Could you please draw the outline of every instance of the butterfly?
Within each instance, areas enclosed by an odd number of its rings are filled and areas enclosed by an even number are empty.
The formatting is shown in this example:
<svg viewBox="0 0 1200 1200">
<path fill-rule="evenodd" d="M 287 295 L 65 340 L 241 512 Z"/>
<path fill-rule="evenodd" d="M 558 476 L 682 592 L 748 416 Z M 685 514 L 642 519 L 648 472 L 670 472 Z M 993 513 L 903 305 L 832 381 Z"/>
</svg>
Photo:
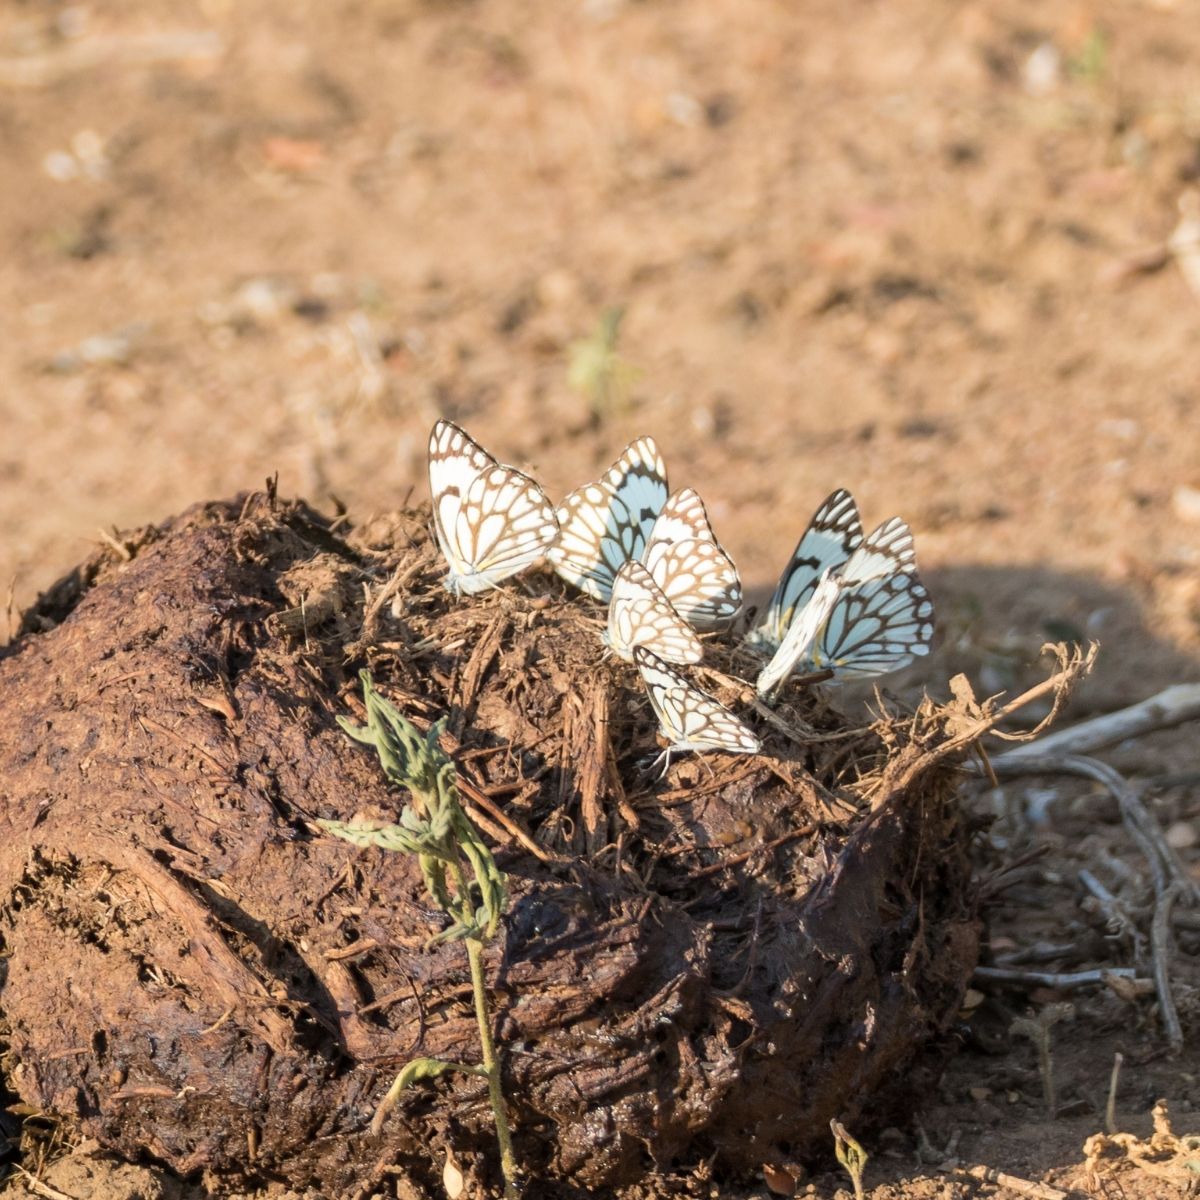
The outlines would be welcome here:
<svg viewBox="0 0 1200 1200">
<path fill-rule="evenodd" d="M 768 695 L 796 668 L 808 673 L 832 668 L 835 679 L 868 678 L 896 670 L 929 651 L 933 632 L 933 607 L 927 591 L 917 575 L 912 535 L 906 523 L 893 517 L 869 535 L 840 568 L 827 568 L 804 608 L 796 615 L 779 649 L 760 675 L 756 685 L 760 695 Z"/>
<path fill-rule="evenodd" d="M 863 529 L 854 499 L 846 489 L 836 489 L 819 507 L 796 547 L 779 581 L 762 622 L 747 637 L 747 644 L 770 653 L 779 648 L 798 611 L 812 595 L 826 569 L 841 567 L 863 541 Z"/>
<path fill-rule="evenodd" d="M 546 556 L 562 578 L 600 601 L 608 601 L 616 574 L 627 560 L 639 559 L 669 495 L 665 465 L 652 437 L 642 437 L 631 443 L 601 479 L 569 493 L 557 510 L 560 534 Z"/>
<path fill-rule="evenodd" d="M 641 560 L 679 615 L 692 626 L 701 629 L 713 628 L 732 619 L 742 607 L 742 591 L 736 568 L 713 534 L 703 502 L 693 489 L 686 488 L 671 494 L 654 523 Z"/>
<path fill-rule="evenodd" d="M 815 643 L 843 590 L 842 582 L 832 568 L 827 568 L 802 609 L 797 613 L 773 656 L 756 679 L 756 690 L 759 696 L 768 699 L 793 672 L 797 664 L 807 656 L 811 659 Z"/>
<path fill-rule="evenodd" d="M 608 623 L 603 640 L 623 660 L 633 662 L 635 647 L 646 647 L 662 660 L 673 663 L 695 663 L 702 658 L 702 647 L 694 632 L 681 618 L 647 569 L 639 562 L 632 560 L 623 565 L 616 575 L 609 606 Z"/>
<path fill-rule="evenodd" d="M 668 765 L 671 751 L 723 750 L 732 753 L 757 753 L 761 747 L 760 740 L 746 725 L 714 698 L 689 683 L 679 672 L 644 646 L 636 646 L 633 652 L 634 660 L 640 672 L 662 731 L 670 743 L 664 754 Z"/>
<path fill-rule="evenodd" d="M 523 570 L 545 554 L 559 531 L 554 509 L 536 481 L 512 467 L 501 465 L 458 426 L 443 418 L 434 425 L 429 442 L 429 473 L 436 541 L 450 567 L 444 586 L 455 595 L 479 593 Z"/>
</svg>

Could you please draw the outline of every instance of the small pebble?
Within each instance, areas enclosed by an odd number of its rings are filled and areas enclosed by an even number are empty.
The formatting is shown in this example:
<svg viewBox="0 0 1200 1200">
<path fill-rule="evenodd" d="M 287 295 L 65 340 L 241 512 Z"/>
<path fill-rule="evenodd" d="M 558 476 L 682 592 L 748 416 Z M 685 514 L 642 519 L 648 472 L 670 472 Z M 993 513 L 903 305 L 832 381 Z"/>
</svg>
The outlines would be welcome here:
<svg viewBox="0 0 1200 1200">
<path fill-rule="evenodd" d="M 79 177 L 80 171 L 79 164 L 73 155 L 65 151 L 53 151 L 45 156 L 43 160 L 43 170 L 52 179 L 60 183 L 73 181 Z"/>
<path fill-rule="evenodd" d="M 1200 488 L 1193 487 L 1186 485 L 1181 485 L 1175 488 L 1172 499 L 1176 516 L 1182 520 L 1190 522 L 1200 522 Z"/>
<path fill-rule="evenodd" d="M 704 111 L 702 105 L 693 97 L 686 93 L 677 91 L 669 94 L 665 102 L 665 109 L 670 118 L 679 125 L 686 127 L 696 127 L 703 121 Z"/>
<path fill-rule="evenodd" d="M 1058 50 L 1051 42 L 1043 42 L 1031 53 L 1024 66 L 1023 79 L 1025 90 L 1031 95 L 1042 96 L 1051 92 L 1060 84 L 1062 73 L 1062 60 Z"/>
<path fill-rule="evenodd" d="M 1195 821 L 1182 820 L 1172 823 L 1165 833 L 1165 840 L 1170 847 L 1177 850 L 1184 850 L 1195 846 L 1200 839 L 1200 834 L 1197 830 Z"/>
</svg>

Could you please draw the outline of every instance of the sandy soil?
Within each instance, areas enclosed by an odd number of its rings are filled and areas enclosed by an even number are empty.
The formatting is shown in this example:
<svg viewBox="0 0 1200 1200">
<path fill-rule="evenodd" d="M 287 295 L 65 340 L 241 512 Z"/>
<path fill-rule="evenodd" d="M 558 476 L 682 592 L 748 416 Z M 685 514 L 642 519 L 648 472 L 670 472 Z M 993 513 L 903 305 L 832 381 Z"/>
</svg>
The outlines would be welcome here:
<svg viewBox="0 0 1200 1200">
<path fill-rule="evenodd" d="M 1193 0 L 875 4 L 690 2 L 458 3 L 123 0 L 101 6 L 10 5 L 0 15 L 0 579 L 19 610 L 112 526 L 125 527 L 280 476 L 280 490 L 365 513 L 422 493 L 425 434 L 438 413 L 460 419 L 501 458 L 533 468 L 555 495 L 590 476 L 636 434 L 652 432 L 667 451 L 675 484 L 697 484 L 752 593 L 762 597 L 815 505 L 836 484 L 854 491 L 869 523 L 898 512 L 910 520 L 940 619 L 940 650 L 897 687 L 943 690 L 951 673 L 966 669 L 985 693 L 1021 683 L 1046 636 L 1099 637 L 1104 650 L 1075 715 L 1118 707 L 1200 674 L 1200 298 L 1161 250 L 1200 174 L 1200 21 Z M 1181 1132 L 1198 1128 L 1196 1056 L 1167 1060 L 1150 1001 L 1078 993 L 1075 1020 L 1056 1027 L 1056 1077 L 1068 1115 L 1046 1122 L 1032 1046 L 1003 1032 L 985 1055 L 976 1021 L 923 1123 L 935 1148 L 1030 1179 L 1081 1188 L 1082 1139 L 1100 1129 L 1112 1052 L 1127 1054 L 1120 1109 L 1124 1127 L 1146 1135 L 1154 1098 L 1167 1096 Z M 1002 814 L 982 869 L 1037 844 L 1047 849 L 992 915 L 1002 947 L 1079 940 L 1087 926 L 1075 873 L 1108 850 L 1137 865 L 1109 803 L 1080 787 L 1034 780 L 977 802 Z M 1192 726 L 1105 755 L 1139 782 L 1183 849 L 1200 808 Z M 876 1198 L 988 1195 L 921 1161 L 912 1131 L 870 1146 Z M 614 390 L 597 400 L 570 384 L 570 365 L 611 307 L 623 307 Z M 1091 1195 L 1163 1196 L 1175 1185 L 1129 1168 Z M 1060 996 L 1026 989 L 987 1000 L 1024 1014 Z M 1058 792 L 1045 817 L 1029 814 L 1034 782 Z M 1182 979 L 1195 979 L 1196 935 L 1177 946 Z M 46 1176 L 67 1195 L 129 1194 Z M 1129 947 L 1110 943 L 1092 965 L 1128 962 Z M 1200 1037 L 1191 991 L 1184 1031 Z"/>
</svg>

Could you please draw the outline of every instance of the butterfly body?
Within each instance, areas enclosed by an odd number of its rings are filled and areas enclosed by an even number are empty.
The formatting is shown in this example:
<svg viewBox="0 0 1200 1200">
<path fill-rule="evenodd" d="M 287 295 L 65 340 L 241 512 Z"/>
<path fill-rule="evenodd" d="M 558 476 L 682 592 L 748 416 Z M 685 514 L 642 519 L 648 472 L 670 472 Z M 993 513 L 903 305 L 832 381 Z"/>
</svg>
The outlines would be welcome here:
<svg viewBox="0 0 1200 1200">
<path fill-rule="evenodd" d="M 454 595 L 474 595 L 492 588 L 531 565 L 545 553 L 559 532 L 554 510 L 537 483 L 517 469 L 500 464 L 456 424 L 440 419 L 431 432 L 429 448 L 429 471 L 435 533 L 438 545 L 450 569 L 443 583 Z"/>
<path fill-rule="evenodd" d="M 802 662 L 811 663 L 820 655 L 816 646 L 826 622 L 843 591 L 843 584 L 833 568 L 827 568 L 805 605 L 795 616 L 778 648 L 756 680 L 756 692 L 764 699 L 769 698 Z"/>
</svg>

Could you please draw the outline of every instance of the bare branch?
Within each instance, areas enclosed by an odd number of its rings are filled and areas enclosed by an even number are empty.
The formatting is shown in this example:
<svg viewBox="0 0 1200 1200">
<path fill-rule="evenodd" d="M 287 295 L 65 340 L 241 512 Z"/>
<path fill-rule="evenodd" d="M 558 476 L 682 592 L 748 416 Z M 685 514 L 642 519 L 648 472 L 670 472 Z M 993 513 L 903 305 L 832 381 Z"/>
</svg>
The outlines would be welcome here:
<svg viewBox="0 0 1200 1200">
<path fill-rule="evenodd" d="M 997 765 L 1001 762 L 1009 763 L 1052 755 L 1076 754 L 1090 751 L 1150 732 L 1200 717 L 1200 684 L 1180 684 L 1169 687 L 1150 698 L 1129 707 L 1088 720 L 1046 736 L 1035 742 L 1008 750 L 993 760 Z"/>
<path fill-rule="evenodd" d="M 1182 889 L 1176 882 L 1158 898 L 1151 927 L 1151 946 L 1156 989 L 1159 997 L 1160 1017 L 1172 1052 L 1177 1054 L 1182 1050 L 1184 1041 L 1183 1032 L 1170 988 L 1169 970 L 1172 945 L 1171 936 L 1171 910 Z"/>
<path fill-rule="evenodd" d="M 954 1173 L 960 1173 L 984 1182 L 994 1184 L 1017 1195 L 1033 1200 L 1070 1200 L 1070 1193 L 1043 1183 L 1023 1179 L 981 1164 L 954 1168 Z"/>
<path fill-rule="evenodd" d="M 1171 941 L 1171 909 L 1179 895 L 1186 895 L 1195 902 L 1200 896 L 1200 886 L 1193 882 L 1176 854 L 1166 842 L 1160 829 L 1135 790 L 1116 770 L 1098 760 L 1078 755 L 1068 755 L 1061 758 L 1029 755 L 1016 760 L 1011 752 L 992 760 L 997 776 L 1004 777 L 1041 773 L 1082 775 L 1102 783 L 1118 802 L 1125 827 L 1149 863 L 1153 877 L 1156 902 L 1151 934 L 1153 973 L 1163 1025 L 1172 1051 L 1177 1053 L 1182 1049 L 1183 1036 L 1170 987 L 1169 960 Z"/>
<path fill-rule="evenodd" d="M 973 977 L 974 981 L 982 983 L 1014 983 L 1065 991 L 1084 987 L 1104 985 L 1110 977 L 1143 982 L 1149 986 L 1149 981 L 1138 981 L 1134 968 L 1101 968 L 1077 972 L 1060 973 L 1021 969 L 980 966 L 976 968 Z"/>
</svg>

